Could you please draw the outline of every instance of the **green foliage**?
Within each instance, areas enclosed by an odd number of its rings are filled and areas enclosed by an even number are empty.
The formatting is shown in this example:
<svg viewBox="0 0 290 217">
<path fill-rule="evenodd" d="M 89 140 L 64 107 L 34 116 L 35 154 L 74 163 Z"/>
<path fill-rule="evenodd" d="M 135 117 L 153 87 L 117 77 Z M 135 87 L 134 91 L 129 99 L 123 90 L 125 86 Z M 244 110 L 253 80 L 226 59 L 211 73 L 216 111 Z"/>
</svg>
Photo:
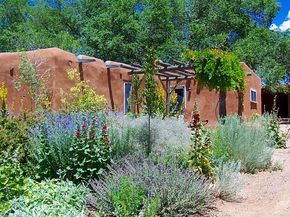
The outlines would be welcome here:
<svg viewBox="0 0 290 217">
<path fill-rule="evenodd" d="M 263 170 L 267 168 L 271 165 L 272 150 L 269 148 L 269 144 L 271 144 L 267 137 L 267 132 L 265 128 L 262 124 L 258 122 L 246 123 L 241 123 L 239 117 L 234 116 L 222 119 L 216 129 L 213 140 L 213 153 L 215 157 L 238 162 L 239 160 L 241 163 L 241 171 L 249 173 L 254 173 L 259 170 Z"/>
<path fill-rule="evenodd" d="M 61 0 L 57 1 L 53 5 L 44 0 L 34 1 L 32 7 L 27 1 L 23 0 L 18 1 L 16 0 L 1 2 L 0 7 L 0 29 L 1 33 L 0 40 L 0 49 L 3 51 L 31 50 L 39 48 L 58 47 L 67 50 L 75 50 L 80 48 L 80 43 L 77 37 L 79 37 L 79 27 L 77 21 L 78 17 L 76 13 L 77 9 L 73 7 L 74 3 Z"/>
<path fill-rule="evenodd" d="M 144 113 L 150 115 L 148 116 L 152 116 L 157 113 L 159 106 L 160 103 L 163 103 L 162 101 L 160 102 L 159 97 L 157 93 L 157 82 L 155 81 L 155 77 L 156 69 L 155 62 L 157 58 L 152 49 L 148 49 L 148 52 L 145 57 L 145 62 L 143 66 L 145 79 L 145 86 L 143 90 L 143 95 L 144 101 L 143 99 L 144 109 Z"/>
<path fill-rule="evenodd" d="M 83 181 L 88 180 L 95 177 L 103 172 L 103 171 L 111 161 L 111 151 L 110 142 L 108 138 L 107 127 L 108 126 L 104 125 L 100 136 L 97 133 L 98 129 L 94 122 L 91 126 L 87 126 L 87 122 L 82 125 L 82 129 L 77 129 L 75 137 L 72 144 L 69 149 L 70 163 L 65 169 L 66 178 L 80 182 L 78 181 Z"/>
<path fill-rule="evenodd" d="M 48 108 L 49 106 L 48 95 L 47 90 L 45 86 L 44 74 L 39 73 L 36 65 L 32 63 L 25 52 L 19 54 L 20 56 L 20 64 L 19 66 L 20 70 L 20 74 L 14 82 L 14 86 L 19 92 L 23 86 L 27 88 L 30 97 L 32 98 L 35 108 L 33 106 L 33 109 L 38 108 Z"/>
<path fill-rule="evenodd" d="M 13 156 L 9 156 L 1 154 L 0 157 L 0 214 L 1 216 L 1 211 L 5 211 L 9 209 L 10 205 L 9 200 L 13 199 L 15 197 L 19 196 L 24 193 L 25 193 L 25 189 L 24 187 L 28 181 L 25 177 L 25 173 L 23 167 L 17 159 L 17 158 Z"/>
<path fill-rule="evenodd" d="M 279 84 L 285 77 L 289 72 L 290 66 L 289 62 L 290 54 L 290 36 L 284 33 L 277 31 L 269 31 L 268 28 L 260 28 L 251 30 L 246 38 L 239 40 L 234 47 L 234 51 L 238 54 L 239 58 L 244 61 L 259 74 L 265 83 L 273 87 L 274 91 L 276 88 L 273 84 Z"/>
<path fill-rule="evenodd" d="M 281 81 L 289 70 L 289 34 L 281 32 L 269 30 L 268 26 L 272 24 L 273 19 L 279 10 L 279 3 L 275 0 L 248 0 L 242 1 L 220 0 L 205 1 L 201 0 L 193 1 L 169 0 L 134 0 L 130 1 L 116 0 L 102 0 L 97 2 L 84 0 L 74 1 L 59 0 L 52 3 L 42 0 L 33 2 L 33 6 L 24 0 L 1 1 L 0 8 L 0 51 L 30 50 L 39 48 L 56 47 L 75 52 L 81 52 L 104 59 L 110 59 L 125 62 L 137 62 L 141 63 L 147 46 L 153 47 L 161 59 L 166 60 L 178 59 L 185 49 L 199 50 L 215 48 L 230 51 L 236 51 L 241 59 L 249 64 L 254 70 L 258 72 L 267 83 L 272 84 Z"/>
<path fill-rule="evenodd" d="M 177 167 L 166 166 L 162 164 L 156 164 L 151 161 L 136 157 L 133 159 L 124 161 L 124 163 L 120 165 L 116 165 L 112 168 L 110 168 L 109 173 L 105 174 L 101 180 L 94 180 L 91 184 L 93 190 L 88 197 L 88 203 L 105 214 L 106 215 L 114 215 L 114 208 L 112 200 L 112 196 L 119 187 L 120 180 L 129 177 L 137 188 L 135 189 L 143 189 L 145 193 L 143 197 L 143 207 L 141 206 L 138 214 L 150 216 L 155 215 L 152 213 L 157 213 L 157 216 L 187 216 L 202 212 L 211 204 L 213 197 L 210 181 L 199 175 L 195 174 L 191 171 L 181 169 Z"/>
<path fill-rule="evenodd" d="M 31 157 L 29 161 L 37 179 L 56 178 L 62 178 L 72 180 L 76 182 L 81 182 L 93 178 L 97 178 L 103 171 L 111 161 L 111 147 L 107 131 L 107 126 L 102 118 L 88 114 L 73 113 L 69 114 L 55 113 L 50 113 L 43 117 L 43 122 L 31 129 L 31 142 L 30 149 Z"/>
<path fill-rule="evenodd" d="M 136 126 L 133 126 L 133 121 L 135 120 L 128 117 L 124 117 L 114 116 L 110 118 L 109 119 L 109 126 L 110 126 L 108 130 L 109 137 L 112 144 L 112 154 L 111 154 L 114 161 L 118 161 L 124 157 L 128 156 L 129 155 L 136 154 L 136 152 L 140 151 L 139 147 L 137 147 L 137 136 L 140 130 L 140 128 Z"/>
<path fill-rule="evenodd" d="M 287 139 L 285 135 L 280 133 L 280 124 L 278 118 L 278 110 L 276 107 L 276 98 L 274 98 L 274 103 L 272 111 L 270 114 L 264 114 L 262 118 L 265 119 L 266 128 L 267 132 L 267 137 L 270 139 L 268 140 L 273 142 L 269 145 L 272 147 L 277 148 L 287 148 L 286 141 Z"/>
<path fill-rule="evenodd" d="M 119 189 L 115 192 L 114 192 L 112 196 L 112 200 L 115 211 L 117 217 L 128 217 L 135 216 L 139 213 L 138 212 L 142 206 L 144 194 L 144 190 L 138 187 L 136 187 L 134 182 L 128 177 L 122 177 L 119 184 Z"/>
<path fill-rule="evenodd" d="M 74 86 L 70 88 L 69 92 L 65 94 L 63 90 L 61 91 L 63 107 L 64 111 L 69 112 L 74 112 L 78 111 L 87 112 L 91 111 L 92 112 L 96 111 L 99 112 L 104 112 L 107 108 L 107 102 L 104 96 L 102 95 L 97 95 L 95 89 L 93 88 L 89 85 L 89 81 L 82 81 L 81 82 L 79 73 L 76 69 L 72 69 L 68 71 L 68 78 L 73 81 L 75 82 Z"/>
<path fill-rule="evenodd" d="M 240 65 L 238 57 L 233 53 L 220 50 L 216 49 L 211 50 L 191 51 L 187 51 L 184 55 L 184 59 L 192 59 L 195 65 L 196 73 L 196 77 L 199 83 L 200 88 L 206 86 L 211 89 L 215 89 L 224 91 L 229 90 L 243 89 L 245 86 L 245 78 L 246 74 Z"/>
<path fill-rule="evenodd" d="M 144 204 L 143 211 L 142 209 L 143 215 L 145 217 L 153 217 L 157 216 L 158 212 L 158 211 L 160 208 L 160 206 L 161 202 L 159 197 L 152 197 L 154 198 L 150 198 L 145 201 Z"/>
<path fill-rule="evenodd" d="M 16 118 L 9 118 L 5 117 L 7 118 L 0 118 L 0 148 L 1 152 L 7 154 L 5 155 L 11 156 L 15 153 L 17 153 L 17 159 L 20 161 L 25 161 L 25 158 L 27 154 L 27 150 L 26 145 L 28 144 L 29 140 L 28 132 L 29 126 L 25 121 L 14 119 Z"/>
<path fill-rule="evenodd" d="M 31 180 L 31 181 L 26 184 L 26 194 L 14 199 L 10 201 L 11 205 L 10 209 L 6 213 L 7 216 L 22 216 L 26 217 L 33 216 L 43 217 L 48 216 L 63 216 L 67 217 L 72 216 L 78 216 L 83 217 L 85 216 L 84 212 L 87 212 L 84 201 L 85 201 L 85 196 L 87 192 L 86 188 L 82 186 L 78 186 L 69 181 L 65 182 L 63 181 L 51 180 L 43 181 L 39 183 L 35 182 Z"/>
<path fill-rule="evenodd" d="M 208 130 L 204 127 L 200 119 L 200 117 L 197 106 L 197 103 L 195 102 L 193 115 L 192 126 L 192 132 L 191 139 L 192 141 L 191 148 L 188 154 L 187 159 L 185 163 L 185 166 L 189 168 L 193 168 L 195 171 L 203 174 L 206 176 L 211 176 L 213 171 L 213 167 L 212 156 L 213 158 L 211 147 L 211 138 L 210 138 Z"/>
<path fill-rule="evenodd" d="M 155 80 L 156 66 L 155 67 L 156 56 L 153 50 L 152 49 L 148 49 L 148 51 L 145 57 L 145 62 L 143 67 L 145 79 L 145 86 L 143 90 L 143 95 L 144 113 L 148 115 L 148 137 L 147 135 L 148 140 L 146 146 L 146 151 L 147 157 L 151 152 L 152 147 L 151 136 L 151 117 L 153 116 L 157 113 L 159 106 L 160 102 L 159 97 L 156 90 L 157 90 L 157 84 Z"/>
</svg>

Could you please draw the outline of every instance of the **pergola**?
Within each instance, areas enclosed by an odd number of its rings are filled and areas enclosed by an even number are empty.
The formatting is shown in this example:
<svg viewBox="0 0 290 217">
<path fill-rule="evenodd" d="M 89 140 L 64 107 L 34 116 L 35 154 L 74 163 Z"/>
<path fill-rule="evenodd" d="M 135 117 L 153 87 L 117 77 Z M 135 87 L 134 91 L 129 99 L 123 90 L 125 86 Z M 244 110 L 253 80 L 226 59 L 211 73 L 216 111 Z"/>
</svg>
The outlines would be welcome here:
<svg viewBox="0 0 290 217">
<path fill-rule="evenodd" d="M 176 60 L 173 61 L 173 64 L 165 63 L 160 60 L 156 60 L 158 61 L 155 61 L 156 71 L 156 75 L 160 81 L 164 88 L 166 93 L 166 113 L 167 115 L 170 111 L 170 95 L 176 88 L 179 82 L 189 79 L 193 78 L 195 75 L 195 69 L 193 65 L 184 63 Z M 131 75 L 143 75 L 143 77 L 145 73 L 143 69 L 143 66 L 138 64 L 132 64 L 132 65 L 121 63 L 117 63 L 110 61 L 106 61 L 105 63 L 108 71 L 112 68 L 118 68 L 118 67 L 127 69 L 129 70 L 128 74 Z M 170 83 L 171 81 L 175 81 L 176 82 L 175 86 L 171 89 Z M 165 86 L 164 84 L 163 82 L 165 82 Z"/>
</svg>

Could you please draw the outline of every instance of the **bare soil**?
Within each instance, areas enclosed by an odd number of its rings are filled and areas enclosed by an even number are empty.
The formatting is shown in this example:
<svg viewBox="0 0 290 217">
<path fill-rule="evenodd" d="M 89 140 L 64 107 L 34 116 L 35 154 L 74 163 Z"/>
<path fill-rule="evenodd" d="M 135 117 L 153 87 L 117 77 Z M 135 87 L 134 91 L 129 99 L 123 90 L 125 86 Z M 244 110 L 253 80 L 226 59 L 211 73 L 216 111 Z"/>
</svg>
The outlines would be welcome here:
<svg viewBox="0 0 290 217">
<path fill-rule="evenodd" d="M 242 175 L 245 183 L 244 187 L 238 195 L 236 201 L 230 202 L 218 201 L 217 206 L 217 211 L 215 212 L 215 216 L 220 217 L 290 217 L 290 140 L 288 140 L 286 149 L 275 150 L 273 157 L 273 163 L 278 162 L 282 165 L 282 170 L 269 172 L 270 171 L 260 172 L 254 175 L 244 174 Z"/>
</svg>

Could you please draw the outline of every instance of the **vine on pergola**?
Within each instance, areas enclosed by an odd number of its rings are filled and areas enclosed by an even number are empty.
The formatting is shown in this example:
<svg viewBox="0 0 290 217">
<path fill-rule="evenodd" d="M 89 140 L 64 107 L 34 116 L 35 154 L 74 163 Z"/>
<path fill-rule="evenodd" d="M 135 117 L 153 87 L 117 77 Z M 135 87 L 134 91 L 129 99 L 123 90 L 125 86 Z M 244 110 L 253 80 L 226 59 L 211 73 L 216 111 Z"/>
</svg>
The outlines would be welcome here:
<svg viewBox="0 0 290 217">
<path fill-rule="evenodd" d="M 209 50 L 192 51 L 190 50 L 184 54 L 184 58 L 193 62 L 195 66 L 195 74 L 197 81 L 198 79 L 199 88 L 208 87 L 210 90 L 215 89 L 218 91 L 223 91 L 245 89 L 245 77 L 246 75 L 240 64 L 238 57 L 234 53 L 230 52 L 223 51 L 218 49 L 211 49 Z"/>
<path fill-rule="evenodd" d="M 240 64 L 238 57 L 234 53 L 220 50 L 218 49 L 209 49 L 211 50 L 190 51 L 192 50 L 187 51 L 184 55 L 184 59 L 188 60 L 193 62 L 195 67 L 195 76 L 198 82 L 198 90 L 201 90 L 204 86 L 212 90 L 214 89 L 220 92 L 220 116 L 226 115 L 226 107 L 225 103 L 226 91 L 232 90 L 236 90 L 238 94 L 239 105 L 238 106 L 238 114 L 241 116 L 243 112 L 243 107 L 244 91 L 246 84 L 245 80 L 246 74 Z"/>
</svg>

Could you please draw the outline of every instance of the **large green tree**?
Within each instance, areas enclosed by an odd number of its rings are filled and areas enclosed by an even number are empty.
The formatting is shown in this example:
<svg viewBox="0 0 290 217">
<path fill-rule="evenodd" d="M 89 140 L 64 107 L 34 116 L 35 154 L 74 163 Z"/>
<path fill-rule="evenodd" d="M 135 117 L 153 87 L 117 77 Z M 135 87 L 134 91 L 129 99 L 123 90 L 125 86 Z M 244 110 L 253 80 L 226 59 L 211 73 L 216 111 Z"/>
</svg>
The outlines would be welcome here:
<svg viewBox="0 0 290 217">
<path fill-rule="evenodd" d="M 84 53 L 108 60 L 108 59 L 126 62 L 142 62 L 146 46 L 153 47 L 159 57 L 167 61 L 175 58 L 179 58 L 185 49 L 198 50 L 213 48 L 236 52 L 240 59 L 244 61 L 261 76 L 266 83 L 273 84 L 281 82 L 289 74 L 289 34 L 276 31 L 272 31 L 268 29 L 279 8 L 277 0 L 144 0 L 36 0 L 28 2 L 27 0 L 4 0 L 0 5 L 0 51 L 11 51 L 50 47 L 58 47 L 78 53 Z"/>
</svg>

